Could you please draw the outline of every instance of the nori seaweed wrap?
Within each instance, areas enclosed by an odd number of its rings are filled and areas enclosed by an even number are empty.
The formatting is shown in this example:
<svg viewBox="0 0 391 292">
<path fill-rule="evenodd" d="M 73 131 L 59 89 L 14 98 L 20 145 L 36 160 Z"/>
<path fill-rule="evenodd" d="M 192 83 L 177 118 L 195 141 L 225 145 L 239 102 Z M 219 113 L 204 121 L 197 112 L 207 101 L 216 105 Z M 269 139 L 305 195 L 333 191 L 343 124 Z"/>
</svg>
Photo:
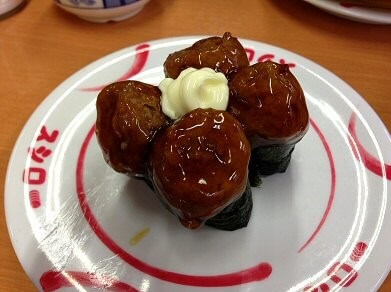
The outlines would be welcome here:
<svg viewBox="0 0 391 292">
<path fill-rule="evenodd" d="M 285 171 L 289 164 L 291 155 L 297 142 L 301 140 L 308 128 L 309 117 L 304 95 L 302 88 L 289 69 L 289 65 L 278 64 L 267 60 L 239 70 L 229 82 L 230 96 L 228 111 L 240 121 L 252 148 L 249 179 L 252 186 L 258 186 L 261 181 L 261 176 Z"/>
<path fill-rule="evenodd" d="M 215 216 L 206 221 L 205 225 L 207 225 L 221 230 L 232 231 L 242 228 L 247 226 L 251 216 L 252 206 L 253 208 L 252 193 L 250 183 L 248 182 L 245 190 L 242 196 L 222 210 L 222 211 Z"/>
</svg>

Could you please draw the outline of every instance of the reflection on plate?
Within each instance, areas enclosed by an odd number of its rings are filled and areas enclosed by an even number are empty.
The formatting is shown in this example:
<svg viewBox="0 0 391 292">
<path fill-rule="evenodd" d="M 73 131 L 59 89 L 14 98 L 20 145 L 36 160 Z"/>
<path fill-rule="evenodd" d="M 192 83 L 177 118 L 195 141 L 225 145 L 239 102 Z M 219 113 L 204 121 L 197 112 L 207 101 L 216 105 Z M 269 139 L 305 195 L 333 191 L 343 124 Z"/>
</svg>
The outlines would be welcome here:
<svg viewBox="0 0 391 292">
<path fill-rule="evenodd" d="M 368 23 L 379 24 L 391 24 L 391 10 L 387 9 L 373 8 L 360 5 L 353 2 L 355 1 L 343 0 L 339 1 L 333 0 L 303 0 L 332 14 L 345 18 L 356 21 Z"/>
<path fill-rule="evenodd" d="M 7 224 L 15 250 L 24 268 L 39 289 L 50 292 L 63 287 L 74 287 L 80 290 L 94 287 L 109 288 L 114 291 L 206 291 L 261 291 L 324 291 L 349 287 L 355 291 L 368 291 L 377 287 L 388 273 L 391 261 L 390 204 L 388 199 L 391 176 L 391 143 L 389 133 L 375 113 L 357 93 L 333 74 L 312 62 L 289 51 L 254 41 L 242 40 L 251 62 L 269 59 L 289 65 L 304 89 L 311 118 L 311 126 L 305 138 L 298 144 L 287 172 L 267 177 L 260 189 L 253 189 L 254 207 L 249 226 L 231 233 L 206 227 L 193 231 L 183 228 L 173 216 L 166 211 L 144 183 L 114 172 L 105 164 L 94 133 L 95 101 L 98 92 L 105 84 L 130 78 L 156 84 L 163 78 L 162 64 L 169 53 L 191 45 L 200 37 L 184 37 L 154 41 L 119 51 L 97 61 L 76 73 L 54 90 L 38 108 L 27 123 L 15 146 L 8 169 L 5 194 Z"/>
</svg>

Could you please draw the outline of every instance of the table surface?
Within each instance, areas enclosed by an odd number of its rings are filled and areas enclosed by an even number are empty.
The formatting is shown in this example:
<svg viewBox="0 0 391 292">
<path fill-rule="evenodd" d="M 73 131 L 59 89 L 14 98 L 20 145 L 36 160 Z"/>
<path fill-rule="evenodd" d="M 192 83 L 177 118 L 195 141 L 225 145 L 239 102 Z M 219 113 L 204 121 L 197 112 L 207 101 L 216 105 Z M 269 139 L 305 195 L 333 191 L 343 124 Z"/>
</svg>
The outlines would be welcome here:
<svg viewBox="0 0 391 292">
<path fill-rule="evenodd" d="M 391 128 L 391 26 L 372 25 L 353 22 L 330 15 L 300 0 L 282 1 L 274 0 L 248 0 L 239 5 L 238 1 L 213 0 L 195 1 L 152 0 L 139 15 L 119 23 L 94 24 L 79 19 L 61 10 L 48 0 L 28 1 L 24 9 L 10 17 L 0 20 L 0 82 L 1 94 L 0 116 L 2 120 L 0 131 L 0 183 L 3 190 L 7 164 L 14 144 L 23 126 L 34 110 L 53 89 L 74 72 L 100 57 L 122 48 L 150 40 L 167 37 L 186 35 L 220 35 L 226 31 L 231 31 L 234 35 L 264 42 L 291 50 L 320 64 L 335 73 L 359 92 L 376 111 L 390 130 Z M 0 259 L 0 291 L 36 291 L 34 287 L 18 262 L 9 239 L 5 221 L 3 205 L 0 209 L 1 222 Z M 391 291 L 391 275 L 384 282 L 380 291 Z"/>
</svg>

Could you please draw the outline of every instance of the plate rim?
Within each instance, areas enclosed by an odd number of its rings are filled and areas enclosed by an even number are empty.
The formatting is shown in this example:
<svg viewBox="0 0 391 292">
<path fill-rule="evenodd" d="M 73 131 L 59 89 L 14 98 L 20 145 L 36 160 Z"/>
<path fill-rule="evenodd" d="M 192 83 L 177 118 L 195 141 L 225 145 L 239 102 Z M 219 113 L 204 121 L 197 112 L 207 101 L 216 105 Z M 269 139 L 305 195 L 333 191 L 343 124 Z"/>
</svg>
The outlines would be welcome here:
<svg viewBox="0 0 391 292">
<path fill-rule="evenodd" d="M 375 24 L 380 24 L 387 25 L 391 24 L 391 11 L 387 14 L 386 10 L 382 9 L 359 7 L 347 8 L 340 6 L 340 3 L 328 0 L 321 1 L 319 0 L 302 0 L 308 3 L 329 13 L 333 14 L 337 16 L 360 22 Z"/>
</svg>

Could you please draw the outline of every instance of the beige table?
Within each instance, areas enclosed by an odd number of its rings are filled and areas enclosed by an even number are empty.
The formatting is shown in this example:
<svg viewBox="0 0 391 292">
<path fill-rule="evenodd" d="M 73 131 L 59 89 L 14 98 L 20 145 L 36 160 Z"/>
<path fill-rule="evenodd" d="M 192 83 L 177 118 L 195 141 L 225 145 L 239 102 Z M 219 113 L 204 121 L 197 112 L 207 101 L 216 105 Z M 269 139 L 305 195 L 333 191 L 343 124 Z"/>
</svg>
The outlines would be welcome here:
<svg viewBox="0 0 391 292">
<path fill-rule="evenodd" d="M 29 2 L 25 9 L 7 19 L 0 21 L 0 115 L 1 119 L 0 142 L 0 173 L 1 189 L 3 189 L 7 163 L 14 144 L 24 124 L 33 111 L 51 91 L 65 79 L 79 69 L 100 57 L 119 49 L 138 43 L 159 38 L 184 35 L 220 35 L 227 30 L 240 37 L 257 40 L 279 46 L 298 53 L 309 58 L 334 72 L 358 91 L 378 113 L 390 130 L 391 127 L 391 26 L 370 25 L 352 22 L 332 16 L 298 0 L 281 1 L 263 0 L 231 1 L 221 0 L 186 1 L 182 0 L 154 0 L 137 16 L 124 22 L 99 25 L 83 21 L 58 9 L 50 0 L 35 0 Z M 35 289 L 19 264 L 9 240 L 4 217 L 4 209 L 1 205 L 0 276 L 0 291 L 34 291 Z M 391 291 L 391 276 L 383 285 L 381 291 Z"/>
</svg>

